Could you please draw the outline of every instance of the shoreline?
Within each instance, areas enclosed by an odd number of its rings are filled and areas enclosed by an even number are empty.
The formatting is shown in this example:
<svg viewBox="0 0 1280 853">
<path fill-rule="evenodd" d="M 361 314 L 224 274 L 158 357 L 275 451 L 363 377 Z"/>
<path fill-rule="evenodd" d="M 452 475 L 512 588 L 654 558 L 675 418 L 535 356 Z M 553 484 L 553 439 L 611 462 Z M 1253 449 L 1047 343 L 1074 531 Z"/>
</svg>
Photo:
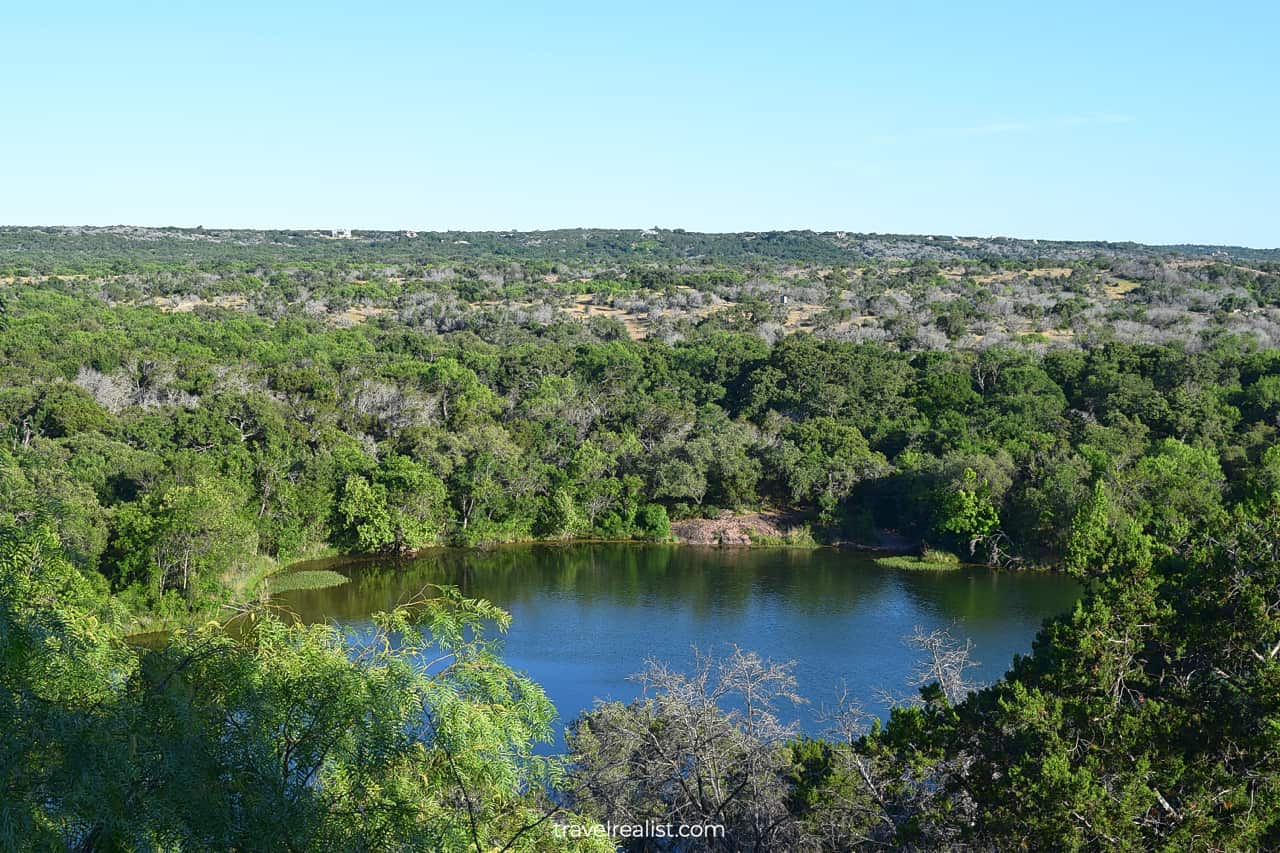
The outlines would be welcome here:
<svg viewBox="0 0 1280 853">
<path fill-rule="evenodd" d="M 549 547 L 571 547 L 596 544 L 635 547 L 655 547 L 726 550 L 832 550 L 852 552 L 867 559 L 908 555 L 919 549 L 920 544 L 884 530 L 891 535 L 887 541 L 871 544 L 846 540 L 826 543 L 792 544 L 780 541 L 764 541 L 696 542 L 676 537 L 666 540 L 592 538 L 526 539 L 468 545 L 443 544 L 397 553 L 344 552 L 328 544 L 311 549 L 307 555 L 283 564 L 259 577 L 252 596 L 238 598 L 221 604 L 208 614 L 195 614 L 180 620 L 162 617 L 140 617 L 129 622 L 121 636 L 125 642 L 189 627 L 200 621 L 202 616 L 220 620 L 222 611 L 253 600 L 266 601 L 272 596 L 264 587 L 271 577 L 296 572 L 320 570 L 336 563 L 349 564 L 372 563 L 393 560 L 411 561 L 438 552 L 480 552 L 536 546 Z M 956 568 L 982 568 L 992 571 L 1041 572 L 1054 573 L 1058 570 L 1053 565 L 1029 564 L 1015 570 L 961 560 Z M 897 572 L 914 570 L 896 567 Z"/>
</svg>

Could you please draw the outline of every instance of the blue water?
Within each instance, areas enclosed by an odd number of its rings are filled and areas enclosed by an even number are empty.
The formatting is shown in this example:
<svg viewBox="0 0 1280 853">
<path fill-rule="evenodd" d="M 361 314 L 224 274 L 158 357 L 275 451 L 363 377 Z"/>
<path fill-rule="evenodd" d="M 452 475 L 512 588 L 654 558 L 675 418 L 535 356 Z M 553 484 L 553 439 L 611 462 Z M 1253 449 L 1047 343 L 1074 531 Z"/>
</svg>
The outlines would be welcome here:
<svg viewBox="0 0 1280 853">
<path fill-rule="evenodd" d="M 905 696 L 914 692 L 908 684 L 920 655 L 904 641 L 914 628 L 950 628 L 957 637 L 972 639 L 979 667 L 971 672 L 979 680 L 992 681 L 1006 671 L 1016 654 L 1027 653 L 1044 618 L 1069 611 L 1081 590 L 1071 579 L 1049 574 L 1000 572 L 979 568 L 940 573 L 886 569 L 858 554 L 830 549 L 741 549 L 587 543 L 562 546 L 528 545 L 482 550 L 438 549 L 412 561 L 344 560 L 311 565 L 344 572 L 352 581 L 339 587 L 284 593 L 278 599 L 309 621 L 332 620 L 359 630 L 369 625 L 369 613 L 393 608 L 431 583 L 457 584 L 466 595 L 486 598 L 512 613 L 513 622 L 505 641 L 504 660 L 542 684 L 565 722 L 600 699 L 631 700 L 641 691 L 631 677 L 650 657 L 687 668 L 695 648 L 722 655 L 736 645 L 776 661 L 793 661 L 799 691 L 810 703 L 783 711 L 810 735 L 823 733 L 822 709 L 834 705 L 844 686 L 867 711 L 882 715 L 887 709 L 883 693 Z"/>
</svg>

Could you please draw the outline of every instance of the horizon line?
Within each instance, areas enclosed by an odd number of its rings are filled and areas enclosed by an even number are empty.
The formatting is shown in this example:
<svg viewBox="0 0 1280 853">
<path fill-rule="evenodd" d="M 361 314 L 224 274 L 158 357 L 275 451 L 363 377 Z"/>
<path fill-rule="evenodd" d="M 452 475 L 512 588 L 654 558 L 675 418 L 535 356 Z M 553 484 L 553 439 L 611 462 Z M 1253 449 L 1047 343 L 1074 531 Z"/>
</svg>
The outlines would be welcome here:
<svg viewBox="0 0 1280 853">
<path fill-rule="evenodd" d="M 470 233 L 499 235 L 520 233 L 527 234 L 567 231 L 669 232 L 713 236 L 800 233 L 865 237 L 938 238 L 945 240 L 1003 240 L 1031 242 L 1126 245 L 1160 248 L 1190 247 L 1236 249 L 1266 252 L 1279 252 L 1280 246 L 1253 246 L 1240 243 L 1222 243 L 1185 241 L 1156 243 L 1130 239 L 1036 237 L 1001 234 L 986 235 L 934 232 L 885 231 L 860 231 L 852 229 L 779 228 L 725 230 L 700 230 L 680 227 L 654 226 L 595 226 L 583 225 L 530 228 L 441 228 L 405 226 L 390 228 L 373 228 L 338 226 L 253 226 L 157 225 L 130 223 L 94 224 L 16 224 L 0 223 L 0 229 L 145 229 L 165 231 L 243 232 L 311 232 L 318 235 L 336 231 L 394 234 L 413 232 L 420 234 Z"/>
</svg>

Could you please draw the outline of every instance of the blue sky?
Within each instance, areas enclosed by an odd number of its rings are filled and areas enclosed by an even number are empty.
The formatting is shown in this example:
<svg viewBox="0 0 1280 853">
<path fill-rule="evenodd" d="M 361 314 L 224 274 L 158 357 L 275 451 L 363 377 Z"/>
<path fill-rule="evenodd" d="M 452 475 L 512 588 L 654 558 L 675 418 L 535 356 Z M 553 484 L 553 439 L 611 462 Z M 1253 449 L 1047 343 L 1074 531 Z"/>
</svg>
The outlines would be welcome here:
<svg viewBox="0 0 1280 853">
<path fill-rule="evenodd" d="M 13 3 L 1 16 L 0 223 L 415 228 L 679 227 L 715 231 L 789 228 L 1280 246 L 1280 5 L 1272 3 L 731 3 L 687 2 L 576 3 L 230 3 Z"/>
</svg>

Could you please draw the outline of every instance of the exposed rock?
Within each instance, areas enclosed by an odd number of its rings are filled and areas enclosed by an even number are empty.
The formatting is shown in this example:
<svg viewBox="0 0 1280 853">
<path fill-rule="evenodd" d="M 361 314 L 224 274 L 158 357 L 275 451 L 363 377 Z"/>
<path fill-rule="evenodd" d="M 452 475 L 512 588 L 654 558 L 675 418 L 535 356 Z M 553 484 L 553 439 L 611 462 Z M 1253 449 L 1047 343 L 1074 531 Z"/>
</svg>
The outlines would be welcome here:
<svg viewBox="0 0 1280 853">
<path fill-rule="evenodd" d="M 680 541 L 688 544 L 711 545 L 751 545 L 754 538 L 782 539 L 803 523 L 803 517 L 796 512 L 772 511 L 738 514 L 724 511 L 715 519 L 691 519 L 675 522 L 671 526 L 673 535 Z"/>
</svg>

